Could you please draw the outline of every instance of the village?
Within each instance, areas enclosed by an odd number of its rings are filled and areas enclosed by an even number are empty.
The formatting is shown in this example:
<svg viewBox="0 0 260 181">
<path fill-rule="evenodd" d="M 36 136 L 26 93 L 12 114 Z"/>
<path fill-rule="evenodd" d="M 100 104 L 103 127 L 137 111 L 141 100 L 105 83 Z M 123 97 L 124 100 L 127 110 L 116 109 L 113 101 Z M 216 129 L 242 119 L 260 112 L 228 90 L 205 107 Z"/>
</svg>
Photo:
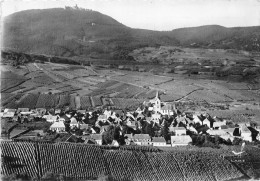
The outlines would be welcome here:
<svg viewBox="0 0 260 181">
<path fill-rule="evenodd" d="M 100 109 L 95 111 L 77 110 L 64 112 L 60 109 L 53 110 L 39 109 L 31 110 L 27 108 L 9 109 L 4 109 L 1 113 L 2 121 L 6 119 L 10 126 L 4 127 L 9 130 L 3 129 L 1 135 L 2 139 L 20 140 L 53 141 L 56 139 L 60 141 L 91 144 L 119 146 L 120 145 L 135 145 L 146 146 L 165 147 L 184 146 L 193 144 L 200 146 L 205 144 L 205 140 L 213 142 L 215 144 L 221 143 L 229 145 L 236 144 L 242 141 L 249 142 L 260 140 L 260 126 L 256 124 L 244 123 L 236 124 L 229 120 L 224 120 L 217 117 L 212 117 L 206 113 L 198 112 L 181 112 L 175 108 L 174 103 L 161 102 L 158 92 L 154 98 L 144 103 L 134 111 L 127 112 L 123 110 L 116 110 Z M 42 129 L 23 127 L 20 126 L 24 124 L 29 124 L 36 121 L 41 125 L 45 125 L 44 122 L 48 124 Z M 198 137 L 203 137 L 204 141 L 199 145 L 195 143 Z M 64 135 L 62 137 L 56 135 Z M 16 123 L 19 123 L 18 128 Z"/>
</svg>

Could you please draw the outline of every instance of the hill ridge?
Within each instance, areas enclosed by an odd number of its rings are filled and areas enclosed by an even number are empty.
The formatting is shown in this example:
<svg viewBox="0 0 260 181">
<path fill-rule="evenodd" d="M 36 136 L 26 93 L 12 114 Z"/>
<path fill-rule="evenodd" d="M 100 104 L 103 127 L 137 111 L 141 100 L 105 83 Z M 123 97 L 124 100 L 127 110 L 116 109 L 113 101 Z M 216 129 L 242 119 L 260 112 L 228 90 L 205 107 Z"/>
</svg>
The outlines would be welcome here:
<svg viewBox="0 0 260 181">
<path fill-rule="evenodd" d="M 52 9 L 36 9 L 17 12 L 4 18 L 4 37 L 3 42 L 4 47 L 16 48 L 19 51 L 28 53 L 33 52 L 41 54 L 45 54 L 70 57 L 80 56 L 87 57 L 94 57 L 110 59 L 128 59 L 128 53 L 135 49 L 142 47 L 166 45 L 167 46 L 177 46 L 207 48 L 234 49 L 253 51 L 260 51 L 260 26 L 250 27 L 235 27 L 229 28 L 218 25 L 206 25 L 197 27 L 181 28 L 170 31 L 159 31 L 131 28 L 106 15 L 99 12 L 91 10 L 54 8 Z"/>
</svg>

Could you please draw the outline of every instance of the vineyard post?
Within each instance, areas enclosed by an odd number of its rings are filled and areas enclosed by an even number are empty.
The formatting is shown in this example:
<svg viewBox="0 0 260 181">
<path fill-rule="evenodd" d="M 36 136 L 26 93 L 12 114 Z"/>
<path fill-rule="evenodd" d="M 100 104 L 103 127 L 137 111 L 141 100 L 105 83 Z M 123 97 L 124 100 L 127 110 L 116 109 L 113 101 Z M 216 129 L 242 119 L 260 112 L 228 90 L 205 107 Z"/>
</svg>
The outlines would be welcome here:
<svg viewBox="0 0 260 181">
<path fill-rule="evenodd" d="M 39 179 L 43 176 L 42 174 L 42 170 L 41 165 L 40 158 L 39 143 L 37 142 L 34 143 L 35 149 L 36 164 L 37 174 L 39 175 L 37 175 Z"/>
</svg>

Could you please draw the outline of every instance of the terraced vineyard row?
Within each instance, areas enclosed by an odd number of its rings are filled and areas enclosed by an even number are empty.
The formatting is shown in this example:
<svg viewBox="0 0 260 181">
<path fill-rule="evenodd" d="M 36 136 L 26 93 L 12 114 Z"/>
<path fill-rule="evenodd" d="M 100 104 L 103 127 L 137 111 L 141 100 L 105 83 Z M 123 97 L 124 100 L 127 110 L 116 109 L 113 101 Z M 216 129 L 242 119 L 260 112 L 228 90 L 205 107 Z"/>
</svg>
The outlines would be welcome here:
<svg viewBox="0 0 260 181">
<path fill-rule="evenodd" d="M 9 175 L 15 173 L 26 173 L 33 178 L 37 177 L 39 173 L 37 169 L 36 157 L 35 152 L 35 148 L 33 143 L 17 142 L 7 142 L 1 141 L 0 147 L 1 149 L 1 174 L 4 175 Z"/>
<path fill-rule="evenodd" d="M 68 177 L 74 177 L 72 178 L 82 179 L 97 178 L 101 174 L 106 172 L 106 168 L 104 164 L 104 160 L 102 152 L 100 148 L 90 146 L 73 144 L 62 143 L 58 144 L 50 144 L 46 143 L 44 144 L 39 144 L 39 148 L 41 164 L 43 173 L 50 171 L 54 173 L 61 173 Z"/>
<path fill-rule="evenodd" d="M 12 142 L 6 141 L 1 143 L 2 169 L 0 174 L 9 175 L 13 173 L 27 173 L 32 177 L 41 176 L 48 172 L 64 175 L 71 178 L 82 179 L 96 179 L 101 174 L 111 175 L 115 180 L 163 180 L 176 181 L 193 180 L 208 181 L 237 179 L 244 176 L 233 164 L 226 159 L 219 156 L 219 154 L 200 151 L 191 151 L 187 150 L 183 151 L 178 150 L 165 152 L 158 152 L 126 150 L 102 149 L 102 147 L 83 144 L 61 143 L 44 143 Z"/>
<path fill-rule="evenodd" d="M 39 97 L 39 94 L 30 94 L 26 95 L 22 100 L 19 101 L 21 102 L 18 102 L 17 107 L 24 108 L 31 108 L 31 109 L 36 107 L 37 102 Z"/>
</svg>

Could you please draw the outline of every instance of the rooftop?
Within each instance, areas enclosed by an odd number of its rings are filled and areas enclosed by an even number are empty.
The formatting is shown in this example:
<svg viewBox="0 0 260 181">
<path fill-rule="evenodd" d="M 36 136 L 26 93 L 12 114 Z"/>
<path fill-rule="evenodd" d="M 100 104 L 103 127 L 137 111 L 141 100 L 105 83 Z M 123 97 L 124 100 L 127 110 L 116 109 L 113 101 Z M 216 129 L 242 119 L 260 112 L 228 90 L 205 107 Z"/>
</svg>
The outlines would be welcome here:
<svg viewBox="0 0 260 181">
<path fill-rule="evenodd" d="M 134 139 L 150 139 L 150 138 L 149 134 L 135 134 L 134 137 Z"/>
<path fill-rule="evenodd" d="M 65 126 L 63 122 L 59 121 L 60 122 L 55 122 L 49 127 L 52 128 L 64 128 Z"/>
<path fill-rule="evenodd" d="M 152 140 L 152 142 L 161 142 L 166 143 L 165 139 L 162 137 L 153 137 Z"/>
<path fill-rule="evenodd" d="M 91 137 L 92 139 L 97 140 L 102 140 L 102 134 L 92 134 Z"/>
<path fill-rule="evenodd" d="M 169 127 L 169 131 L 173 132 L 178 131 L 182 131 L 180 130 L 185 131 L 186 131 L 186 128 L 182 127 L 171 127 L 173 126 Z"/>
<path fill-rule="evenodd" d="M 187 144 L 191 142 L 192 142 L 192 141 L 191 137 L 187 135 L 182 135 L 184 136 L 171 136 L 171 142 L 174 144 Z"/>
</svg>

